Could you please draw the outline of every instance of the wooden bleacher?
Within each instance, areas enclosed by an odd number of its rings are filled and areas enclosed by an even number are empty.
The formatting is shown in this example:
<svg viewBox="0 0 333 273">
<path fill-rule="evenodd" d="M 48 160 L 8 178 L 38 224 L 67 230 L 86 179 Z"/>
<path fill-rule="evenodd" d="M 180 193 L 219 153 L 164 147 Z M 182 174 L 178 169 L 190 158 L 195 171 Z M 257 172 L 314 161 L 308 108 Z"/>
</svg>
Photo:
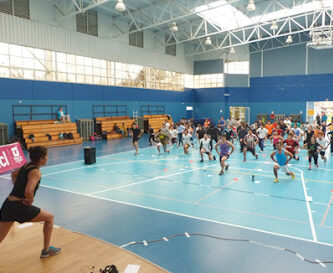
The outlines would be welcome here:
<svg viewBox="0 0 333 273">
<path fill-rule="evenodd" d="M 82 139 L 77 132 L 77 128 L 76 123 L 55 123 L 55 120 L 32 120 L 30 121 L 16 121 L 16 129 L 21 131 L 21 133 L 27 147 L 28 148 L 35 146 L 41 145 L 46 147 L 63 146 L 77 144 L 82 144 Z M 59 139 L 59 133 L 73 133 L 73 139 Z M 34 136 L 34 141 L 28 138 L 32 133 Z M 46 134 L 52 135 L 51 141 Z"/>
<path fill-rule="evenodd" d="M 99 128 L 100 131 L 106 131 L 111 133 L 107 135 L 107 140 L 113 139 L 117 139 L 122 138 L 122 134 L 115 133 L 113 132 L 114 124 L 117 124 L 120 129 L 122 129 L 124 123 L 125 129 L 125 135 L 127 130 L 127 128 L 132 128 L 132 124 L 136 121 L 128 116 L 118 116 L 116 117 L 97 117 L 96 120 L 96 128 Z"/>
<path fill-rule="evenodd" d="M 172 123 L 172 119 L 169 119 L 170 116 L 166 115 L 144 115 L 143 118 L 148 121 L 149 126 L 151 126 L 154 130 L 156 132 L 161 129 L 164 122 L 166 121 L 170 124 Z"/>
</svg>

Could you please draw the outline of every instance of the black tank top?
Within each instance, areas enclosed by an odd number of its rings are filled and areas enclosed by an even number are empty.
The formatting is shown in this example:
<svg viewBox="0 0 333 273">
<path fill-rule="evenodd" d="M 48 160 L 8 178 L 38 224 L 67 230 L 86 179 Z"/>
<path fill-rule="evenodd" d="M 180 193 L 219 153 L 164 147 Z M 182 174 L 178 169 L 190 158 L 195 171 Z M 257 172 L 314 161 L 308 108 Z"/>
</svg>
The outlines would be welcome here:
<svg viewBox="0 0 333 273">
<path fill-rule="evenodd" d="M 31 164 L 33 163 L 29 163 L 23 166 L 22 166 L 17 177 L 14 187 L 10 195 L 20 198 L 25 198 L 25 190 L 28 180 L 28 178 L 29 172 L 35 169 L 39 169 L 35 166 Z M 36 186 L 34 190 L 34 196 L 39 187 L 40 181 L 39 181 Z"/>
</svg>

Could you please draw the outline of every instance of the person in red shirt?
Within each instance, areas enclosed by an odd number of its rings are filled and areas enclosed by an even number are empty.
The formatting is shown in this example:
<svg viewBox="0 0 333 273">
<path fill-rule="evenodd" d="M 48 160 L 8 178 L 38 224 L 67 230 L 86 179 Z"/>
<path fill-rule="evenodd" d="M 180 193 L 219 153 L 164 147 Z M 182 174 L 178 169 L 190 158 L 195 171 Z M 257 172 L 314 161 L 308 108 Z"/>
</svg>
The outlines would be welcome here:
<svg viewBox="0 0 333 273">
<path fill-rule="evenodd" d="M 275 150 L 277 149 L 277 145 L 278 143 L 283 141 L 283 139 L 281 135 L 279 135 L 277 130 L 275 130 L 274 129 L 273 134 L 270 138 L 270 139 L 273 144 L 273 149 Z"/>
<path fill-rule="evenodd" d="M 275 129 L 274 128 L 273 132 L 277 131 L 277 134 L 281 136 L 282 136 L 283 132 L 283 131 L 278 124 Z"/>
<path fill-rule="evenodd" d="M 293 134 L 291 133 L 289 133 L 287 139 L 282 142 L 286 145 L 286 150 L 292 154 L 294 159 L 297 160 L 299 160 L 299 156 L 296 156 L 297 148 L 298 146 L 299 148 L 299 143 L 294 139 L 293 138 Z"/>
</svg>

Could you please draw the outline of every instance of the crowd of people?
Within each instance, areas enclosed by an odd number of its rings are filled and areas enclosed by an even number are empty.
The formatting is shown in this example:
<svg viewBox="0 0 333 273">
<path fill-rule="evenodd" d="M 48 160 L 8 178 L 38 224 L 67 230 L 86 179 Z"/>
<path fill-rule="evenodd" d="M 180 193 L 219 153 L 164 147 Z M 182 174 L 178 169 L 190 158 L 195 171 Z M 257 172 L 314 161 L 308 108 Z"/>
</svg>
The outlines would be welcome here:
<svg viewBox="0 0 333 273">
<path fill-rule="evenodd" d="M 274 182 L 278 182 L 278 175 L 277 171 L 281 169 L 288 175 L 294 178 L 294 173 L 288 169 L 288 163 L 292 160 L 300 160 L 299 152 L 301 148 L 307 150 L 310 171 L 313 163 L 318 167 L 318 161 L 319 157 L 326 163 L 326 151 L 330 145 L 331 155 L 333 152 L 333 123 L 326 125 L 327 119 L 321 120 L 315 119 L 313 124 L 294 122 L 289 116 L 278 122 L 267 121 L 267 124 L 260 120 L 252 124 L 239 120 L 225 120 L 222 116 L 215 127 L 208 118 L 201 124 L 194 124 L 192 120 L 182 120 L 178 123 L 173 123 L 165 122 L 160 130 L 156 132 L 149 126 L 149 144 L 152 145 L 155 141 L 159 154 L 162 146 L 165 153 L 170 153 L 169 144 L 178 147 L 182 146 L 185 154 L 189 154 L 192 148 L 199 147 L 199 153 L 201 158 L 200 162 L 203 162 L 206 153 L 208 160 L 216 160 L 216 156 L 213 153 L 214 147 L 219 157 L 221 166 L 220 176 L 230 167 L 226 162 L 230 156 L 236 149 L 234 144 L 238 143 L 240 153 L 243 155 L 243 162 L 247 161 L 247 152 L 251 153 L 254 159 L 258 159 L 258 152 L 263 152 L 267 147 L 271 146 L 273 150 L 271 154 L 271 159 L 275 162 L 274 169 L 275 178 Z M 133 142 L 136 148 L 136 155 L 137 153 L 138 131 L 136 123 L 133 126 Z M 144 132 L 140 131 L 140 136 Z"/>
</svg>

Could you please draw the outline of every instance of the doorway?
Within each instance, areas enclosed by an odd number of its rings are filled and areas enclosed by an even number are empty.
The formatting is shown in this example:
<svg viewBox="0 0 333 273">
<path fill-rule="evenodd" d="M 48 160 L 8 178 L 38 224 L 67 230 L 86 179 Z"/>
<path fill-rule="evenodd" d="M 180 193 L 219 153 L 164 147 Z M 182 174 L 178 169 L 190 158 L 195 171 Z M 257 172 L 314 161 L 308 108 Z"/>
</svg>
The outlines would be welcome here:
<svg viewBox="0 0 333 273">
<path fill-rule="evenodd" d="M 239 118 L 242 121 L 246 121 L 244 122 L 250 123 L 250 107 L 230 107 L 230 119 L 234 119 L 235 120 Z"/>
<path fill-rule="evenodd" d="M 322 113 L 326 113 L 327 117 L 327 123 L 331 123 L 332 122 L 333 114 L 333 101 L 321 101 L 317 102 L 307 102 L 307 122 L 313 123 L 312 122 L 317 118 L 315 117 L 319 114 L 320 118 L 322 115 Z"/>
</svg>

